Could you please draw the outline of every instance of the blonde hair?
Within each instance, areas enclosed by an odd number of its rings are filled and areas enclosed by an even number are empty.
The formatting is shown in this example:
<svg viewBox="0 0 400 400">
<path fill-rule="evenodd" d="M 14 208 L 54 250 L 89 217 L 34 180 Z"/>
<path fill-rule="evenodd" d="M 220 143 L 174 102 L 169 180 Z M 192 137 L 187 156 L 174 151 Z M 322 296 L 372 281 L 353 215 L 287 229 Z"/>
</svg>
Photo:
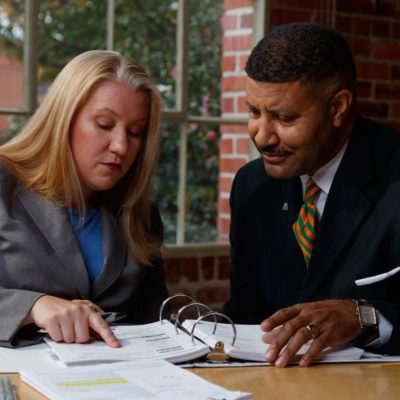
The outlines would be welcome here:
<svg viewBox="0 0 400 400">
<path fill-rule="evenodd" d="M 160 235 L 150 231 L 151 203 L 150 199 L 152 179 L 158 157 L 159 146 L 160 96 L 154 84 L 141 66 L 136 65 L 118 53 L 111 51 L 93 50 L 82 53 L 70 61 L 57 76 L 40 106 L 20 134 L 4 145 L 0 147 L 0 156 L 17 179 L 27 187 L 37 192 L 61 206 L 70 207 L 74 204 L 83 214 L 86 209 L 84 196 L 70 147 L 69 132 L 75 115 L 97 86 L 104 82 L 115 80 L 125 82 L 137 89 L 143 90 L 149 98 L 149 115 L 140 151 L 135 161 L 125 176 L 110 190 L 96 193 L 96 201 L 112 211 L 129 247 L 138 263 L 144 265 L 149 265 L 154 257 L 159 256 L 161 241 Z"/>
</svg>

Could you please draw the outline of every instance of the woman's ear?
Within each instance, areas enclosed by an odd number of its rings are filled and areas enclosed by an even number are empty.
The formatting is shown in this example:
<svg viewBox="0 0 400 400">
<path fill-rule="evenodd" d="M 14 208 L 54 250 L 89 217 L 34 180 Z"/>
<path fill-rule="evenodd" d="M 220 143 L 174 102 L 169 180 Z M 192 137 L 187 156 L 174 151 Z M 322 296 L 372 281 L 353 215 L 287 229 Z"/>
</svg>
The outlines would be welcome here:
<svg viewBox="0 0 400 400">
<path fill-rule="evenodd" d="M 353 96 L 349 89 L 343 89 L 338 92 L 335 95 L 331 100 L 331 104 L 330 104 L 333 123 L 335 128 L 340 128 L 344 120 L 348 114 L 352 104 Z"/>
</svg>

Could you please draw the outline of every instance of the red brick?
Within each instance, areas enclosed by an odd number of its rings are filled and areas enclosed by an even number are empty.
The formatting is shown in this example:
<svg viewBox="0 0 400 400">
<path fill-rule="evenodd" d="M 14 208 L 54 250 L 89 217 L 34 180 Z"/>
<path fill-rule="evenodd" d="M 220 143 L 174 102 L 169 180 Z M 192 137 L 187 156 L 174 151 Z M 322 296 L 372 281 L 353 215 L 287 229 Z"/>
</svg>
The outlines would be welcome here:
<svg viewBox="0 0 400 400">
<path fill-rule="evenodd" d="M 392 31 L 392 38 L 396 39 L 400 39 L 400 23 L 393 22 Z"/>
<path fill-rule="evenodd" d="M 227 9 L 240 8 L 245 7 L 249 7 L 253 6 L 253 0 L 224 0 L 224 8 Z"/>
<path fill-rule="evenodd" d="M 245 35 L 223 36 L 223 51 L 242 51 L 251 49 L 253 44 L 252 41 L 252 37 L 253 36 L 250 34 Z"/>
<path fill-rule="evenodd" d="M 386 21 L 375 20 L 373 24 L 373 34 L 374 36 L 386 38 L 389 37 L 390 27 L 389 23 L 390 22 Z"/>
<path fill-rule="evenodd" d="M 223 77 L 222 80 L 222 89 L 221 87 L 222 92 L 237 91 L 244 91 L 246 88 L 246 82 L 247 78 L 245 76 L 241 76 L 237 77 L 238 76 L 234 76 L 232 77 Z"/>
<path fill-rule="evenodd" d="M 271 20 L 272 26 L 275 26 L 283 24 L 301 21 L 307 21 L 311 20 L 312 13 L 302 10 L 277 9 L 271 13 Z"/>
<path fill-rule="evenodd" d="M 397 0 L 380 0 L 377 4 L 377 15 L 384 16 L 392 18 L 400 18 L 400 8 L 399 1 Z"/>
<path fill-rule="evenodd" d="M 370 82 L 364 81 L 358 81 L 357 84 L 357 96 L 363 98 L 369 98 L 372 94 L 372 86 Z"/>
<path fill-rule="evenodd" d="M 248 59 L 248 56 L 240 56 L 239 64 L 241 72 L 242 71 L 246 70 L 245 69 L 246 64 Z"/>
<path fill-rule="evenodd" d="M 224 15 L 221 20 L 221 22 L 223 30 L 227 30 L 236 29 L 238 25 L 237 24 L 238 19 L 237 15 Z"/>
<path fill-rule="evenodd" d="M 236 67 L 236 57 L 232 56 L 223 56 L 221 64 L 222 71 L 225 72 L 230 71 L 234 71 Z"/>
<path fill-rule="evenodd" d="M 375 91 L 375 95 L 377 99 L 392 100 L 398 101 L 400 98 L 400 83 L 398 84 L 391 83 L 386 84 L 378 83 L 376 86 Z"/>
<path fill-rule="evenodd" d="M 355 15 L 352 21 L 352 33 L 359 35 L 369 36 L 370 35 L 372 22 L 368 19 L 356 16 Z"/>
<path fill-rule="evenodd" d="M 219 188 L 219 192 L 225 192 L 230 193 L 233 180 L 233 179 L 229 177 L 221 177 L 220 175 L 219 179 L 219 183 L 218 188 Z"/>
<path fill-rule="evenodd" d="M 249 139 L 237 139 L 237 153 L 242 154 L 248 154 L 249 152 Z"/>
<path fill-rule="evenodd" d="M 199 279 L 198 263 L 198 259 L 196 258 L 187 258 L 183 259 L 183 261 L 184 266 L 183 267 L 183 275 L 186 276 L 190 283 L 191 282 L 197 282 Z"/>
<path fill-rule="evenodd" d="M 247 122 L 246 124 L 240 125 L 236 125 L 224 124 L 220 126 L 220 131 L 224 133 L 238 133 L 240 134 L 247 133 Z"/>
<path fill-rule="evenodd" d="M 352 18 L 348 16 L 338 15 L 336 17 L 335 25 L 335 29 L 340 32 L 343 33 L 350 33 L 353 31 L 351 30 L 352 24 Z"/>
<path fill-rule="evenodd" d="M 391 70 L 391 76 L 392 80 L 399 81 L 400 81 L 400 65 L 392 65 Z"/>
<path fill-rule="evenodd" d="M 360 56 L 364 56 L 369 57 L 371 53 L 371 44 L 370 40 L 366 38 L 350 36 L 346 36 L 348 43 L 352 50 L 354 57 Z"/>
<path fill-rule="evenodd" d="M 344 12 L 355 13 L 359 15 L 362 14 L 374 14 L 375 10 L 375 0 L 337 0 L 336 5 L 336 12 Z"/>
<path fill-rule="evenodd" d="M 233 152 L 233 140 L 230 138 L 226 138 L 222 136 L 222 137 L 219 143 L 219 150 L 220 154 L 232 154 Z"/>
<path fill-rule="evenodd" d="M 386 63 L 359 61 L 357 64 L 357 77 L 365 79 L 390 79 L 390 69 L 388 64 Z"/>
<path fill-rule="evenodd" d="M 225 198 L 219 197 L 218 202 L 218 211 L 222 213 L 230 214 L 230 210 L 229 199 Z"/>
<path fill-rule="evenodd" d="M 203 257 L 201 260 L 201 266 L 203 278 L 206 280 L 210 280 L 214 278 L 215 261 L 215 257 Z"/>
<path fill-rule="evenodd" d="M 399 119 L 400 121 L 400 103 L 392 103 L 391 108 L 391 112 L 390 114 L 392 118 Z"/>
<path fill-rule="evenodd" d="M 220 160 L 220 171 L 223 172 L 229 172 L 236 173 L 239 169 L 241 167 L 246 163 L 246 160 L 237 158 L 227 158 L 221 157 Z"/>
<path fill-rule="evenodd" d="M 221 112 L 224 113 L 232 113 L 235 111 L 234 106 L 234 99 L 232 98 L 222 98 L 221 101 Z"/>
<path fill-rule="evenodd" d="M 240 28 L 251 28 L 253 25 L 253 14 L 242 14 L 240 18 Z"/>
<path fill-rule="evenodd" d="M 229 279 L 230 275 L 230 261 L 229 256 L 221 256 L 223 257 L 218 257 L 218 279 L 220 280 Z"/>
<path fill-rule="evenodd" d="M 248 112 L 248 107 L 246 103 L 246 97 L 244 96 L 240 96 L 238 100 L 238 112 L 244 113 L 242 112 Z"/>
<path fill-rule="evenodd" d="M 220 285 L 216 286 L 205 287 L 197 291 L 196 295 L 196 299 L 200 302 L 205 304 L 209 304 L 220 303 L 221 305 L 227 301 L 229 297 L 229 288 L 227 283 L 225 286 Z"/>
<path fill-rule="evenodd" d="M 181 267 L 182 261 L 181 259 L 173 258 L 169 258 L 165 260 L 165 271 L 166 279 L 167 283 L 176 284 L 180 281 L 181 277 Z"/>
<path fill-rule="evenodd" d="M 218 234 L 217 243 L 224 244 L 230 243 L 229 242 L 229 233 L 227 232 L 218 232 Z"/>
<path fill-rule="evenodd" d="M 226 232 L 228 233 L 230 229 L 230 220 L 228 219 L 222 218 L 218 218 L 218 231 L 221 232 Z"/>
<path fill-rule="evenodd" d="M 373 52 L 373 56 L 377 58 L 395 60 L 400 60 L 400 43 L 386 42 L 375 42 L 372 44 Z"/>
<path fill-rule="evenodd" d="M 371 102 L 358 102 L 358 105 L 361 112 L 364 115 L 371 118 L 385 118 L 388 116 L 389 112 L 389 106 L 387 103 Z"/>
</svg>

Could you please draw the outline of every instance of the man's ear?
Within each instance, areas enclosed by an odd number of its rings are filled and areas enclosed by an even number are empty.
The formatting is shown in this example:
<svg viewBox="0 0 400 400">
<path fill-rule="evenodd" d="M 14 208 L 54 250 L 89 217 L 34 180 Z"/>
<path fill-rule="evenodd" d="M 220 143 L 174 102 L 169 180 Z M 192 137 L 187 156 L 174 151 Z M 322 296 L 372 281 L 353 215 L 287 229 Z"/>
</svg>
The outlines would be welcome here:
<svg viewBox="0 0 400 400">
<path fill-rule="evenodd" d="M 343 89 L 338 92 L 335 95 L 331 100 L 330 106 L 331 108 L 331 112 L 333 123 L 335 128 L 340 128 L 351 107 L 353 98 L 353 96 L 349 89 Z"/>
</svg>

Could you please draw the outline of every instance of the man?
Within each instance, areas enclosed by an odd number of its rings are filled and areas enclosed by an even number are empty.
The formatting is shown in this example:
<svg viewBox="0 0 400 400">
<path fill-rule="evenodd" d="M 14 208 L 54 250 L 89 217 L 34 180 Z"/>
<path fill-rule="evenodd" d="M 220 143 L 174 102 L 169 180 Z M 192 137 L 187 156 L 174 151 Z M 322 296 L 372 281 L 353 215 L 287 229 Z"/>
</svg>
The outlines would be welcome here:
<svg viewBox="0 0 400 400">
<path fill-rule="evenodd" d="M 400 135 L 391 129 L 358 116 L 356 101 L 356 73 L 351 51 L 342 36 L 330 28 L 311 23 L 295 23 L 274 28 L 253 50 L 246 65 L 247 81 L 248 126 L 251 137 L 262 158 L 249 163 L 238 172 L 233 185 L 231 197 L 231 298 L 224 308 L 225 313 L 238 323 L 261 323 L 263 342 L 271 343 L 265 359 L 282 367 L 288 364 L 302 345 L 313 338 L 311 347 L 301 360 L 299 365 L 308 366 L 325 347 L 353 343 L 379 353 L 400 354 L 400 273 L 374 284 L 357 286 L 355 280 L 386 272 L 400 265 Z"/>
</svg>

